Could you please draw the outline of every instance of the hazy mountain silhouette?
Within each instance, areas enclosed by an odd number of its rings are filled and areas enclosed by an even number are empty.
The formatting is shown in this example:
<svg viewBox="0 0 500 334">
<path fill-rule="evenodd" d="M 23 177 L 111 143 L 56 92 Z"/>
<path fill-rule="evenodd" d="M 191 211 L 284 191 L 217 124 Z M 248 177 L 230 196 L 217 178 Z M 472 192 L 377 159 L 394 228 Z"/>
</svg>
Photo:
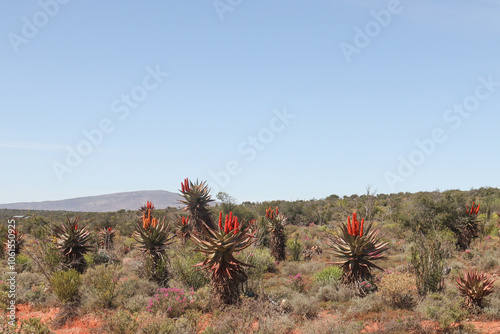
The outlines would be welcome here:
<svg viewBox="0 0 500 334">
<path fill-rule="evenodd" d="M 156 208 L 161 209 L 168 207 L 178 207 L 181 196 L 176 193 L 160 190 L 142 191 L 125 192 L 95 196 L 82 197 L 62 200 L 37 202 L 24 202 L 18 203 L 0 204 L 1 209 L 45 210 L 51 210 L 55 211 L 59 210 L 70 211 L 99 212 L 106 212 L 117 211 L 122 209 L 129 210 L 137 210 L 148 201 L 153 202 Z"/>
</svg>

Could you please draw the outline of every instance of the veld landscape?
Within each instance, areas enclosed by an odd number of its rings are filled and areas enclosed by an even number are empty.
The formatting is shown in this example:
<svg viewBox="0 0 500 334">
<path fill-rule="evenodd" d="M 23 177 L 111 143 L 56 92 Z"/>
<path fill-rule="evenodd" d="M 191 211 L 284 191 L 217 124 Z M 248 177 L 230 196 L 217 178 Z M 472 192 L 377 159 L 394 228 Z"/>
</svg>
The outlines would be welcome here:
<svg viewBox="0 0 500 334">
<path fill-rule="evenodd" d="M 181 185 L 179 208 L 160 209 L 148 201 L 134 211 L 99 212 L 30 211 L 1 209 L 1 234 L 6 244 L 2 254 L 2 274 L 11 271 L 7 267 L 9 252 L 15 252 L 16 282 L 15 294 L 17 326 L 15 330 L 9 325 L 9 276 L 1 277 L 0 303 L 2 310 L 7 310 L 0 326 L 5 333 L 98 333 L 122 334 L 143 333 L 305 333 L 500 333 L 500 189 L 493 188 L 376 195 L 368 189 L 366 194 L 340 197 L 333 195 L 321 200 L 279 201 L 237 204 L 229 194 L 220 192 L 212 199 L 206 183 L 186 179 Z M 9 248 L 6 235 L 14 234 L 16 248 Z M 17 229 L 9 231 L 6 222 L 15 217 Z"/>
<path fill-rule="evenodd" d="M 397 0 L 264 1 L 234 0 L 186 1 L 118 1 L 25 0 L 0 2 L 0 109 L 3 115 L 0 124 L 0 316 L 0 333 L 31 334 L 224 334 L 481 333 L 500 333 L 500 157 L 498 153 L 500 114 L 500 0 L 473 1 Z"/>
</svg>

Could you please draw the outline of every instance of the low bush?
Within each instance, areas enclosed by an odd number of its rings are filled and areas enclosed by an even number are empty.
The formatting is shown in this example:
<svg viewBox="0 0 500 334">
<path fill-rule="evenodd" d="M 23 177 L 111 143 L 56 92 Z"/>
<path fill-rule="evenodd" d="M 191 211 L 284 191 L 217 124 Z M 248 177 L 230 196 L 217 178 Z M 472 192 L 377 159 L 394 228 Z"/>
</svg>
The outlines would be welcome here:
<svg viewBox="0 0 500 334">
<path fill-rule="evenodd" d="M 192 288 L 195 290 L 197 290 L 207 285 L 210 281 L 205 271 L 202 271 L 197 268 L 193 266 L 203 261 L 205 257 L 202 253 L 198 252 L 183 252 L 172 259 L 172 268 L 174 277 L 187 289 Z"/>
<path fill-rule="evenodd" d="M 16 280 L 18 285 L 16 290 L 17 302 L 20 303 L 24 303 L 28 302 L 34 305 L 40 305 L 46 303 L 49 298 L 48 288 L 48 284 L 45 282 L 45 278 L 42 274 L 29 272 L 23 272 L 18 275 Z"/>
<path fill-rule="evenodd" d="M 82 282 L 81 274 L 75 269 L 69 269 L 71 270 L 57 272 L 52 275 L 51 280 L 51 286 L 52 290 L 55 294 L 59 302 L 64 304 L 75 301 L 79 299 L 79 290 L 81 286 Z"/>
<path fill-rule="evenodd" d="M 321 286 L 330 285 L 335 285 L 339 283 L 343 273 L 341 268 L 337 266 L 329 266 L 318 272 L 314 274 L 314 282 Z"/>
<path fill-rule="evenodd" d="M 319 311 L 319 306 L 317 300 L 313 297 L 304 295 L 300 293 L 295 293 L 290 299 L 286 299 L 281 302 L 282 309 L 293 314 L 304 318 L 311 319 L 316 317 Z"/>
<path fill-rule="evenodd" d="M 195 301 L 194 296 L 194 288 L 187 292 L 182 289 L 172 288 L 163 288 L 158 290 L 154 297 L 150 299 L 147 307 L 147 311 L 154 313 L 161 313 L 171 318 L 180 317 L 191 305 Z"/>
<path fill-rule="evenodd" d="M 399 273 L 395 272 L 383 276 L 379 285 L 379 292 L 383 301 L 393 308 L 396 309 L 411 309 L 416 305 L 418 296 L 417 289 L 415 283 L 415 279 L 407 273 Z"/>
<path fill-rule="evenodd" d="M 350 300 L 355 297 L 355 293 L 353 289 L 350 288 L 343 285 L 338 285 L 334 286 L 326 285 L 319 287 L 318 291 L 316 295 L 317 300 L 322 301 L 342 302 L 346 302 Z"/>
<path fill-rule="evenodd" d="M 446 293 L 432 293 L 426 296 L 418 305 L 416 309 L 419 312 L 424 316 L 439 324 L 440 328 L 445 331 L 450 330 L 453 324 L 457 323 L 463 320 L 468 313 L 463 308 L 463 298 L 461 298 L 456 290 L 447 290 Z"/>
<path fill-rule="evenodd" d="M 485 303 L 485 307 L 483 311 L 487 318 L 497 321 L 500 320 L 500 289 L 499 289 L 489 296 Z"/>
<path fill-rule="evenodd" d="M 105 333 L 112 334 L 137 334 L 139 327 L 139 323 L 131 313 L 125 310 L 121 309 L 108 316 L 104 317 L 104 323 L 102 328 Z"/>
<path fill-rule="evenodd" d="M 25 320 L 21 321 L 20 330 L 19 329 L 19 334 L 52 334 L 53 332 L 42 322 L 40 318 L 30 318 Z"/>
<path fill-rule="evenodd" d="M 291 256 L 291 261 L 300 261 L 302 253 L 304 248 L 302 243 L 300 242 L 298 238 L 298 234 L 296 234 L 294 238 L 288 240 L 286 244 L 286 245 L 290 252 Z"/>
<path fill-rule="evenodd" d="M 94 268 L 89 268 L 83 276 L 83 281 L 85 284 L 85 290 L 88 291 L 87 296 L 87 303 L 92 308 L 107 308 L 114 307 L 116 303 L 117 293 L 117 283 L 120 274 L 116 266 L 99 265 Z"/>
</svg>

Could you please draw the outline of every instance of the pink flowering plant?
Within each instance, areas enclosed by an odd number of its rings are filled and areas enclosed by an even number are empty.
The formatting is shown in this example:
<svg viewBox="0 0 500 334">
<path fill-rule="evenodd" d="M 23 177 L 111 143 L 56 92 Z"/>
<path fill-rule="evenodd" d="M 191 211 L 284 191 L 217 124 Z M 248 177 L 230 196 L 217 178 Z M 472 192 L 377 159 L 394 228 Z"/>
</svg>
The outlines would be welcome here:
<svg viewBox="0 0 500 334">
<path fill-rule="evenodd" d="M 171 318 L 175 318 L 179 317 L 195 302 L 194 289 L 192 288 L 188 291 L 184 291 L 184 289 L 170 288 L 163 288 L 158 290 L 154 297 L 150 299 L 148 303 L 147 310 L 152 313 L 161 313 L 166 315 Z"/>
</svg>

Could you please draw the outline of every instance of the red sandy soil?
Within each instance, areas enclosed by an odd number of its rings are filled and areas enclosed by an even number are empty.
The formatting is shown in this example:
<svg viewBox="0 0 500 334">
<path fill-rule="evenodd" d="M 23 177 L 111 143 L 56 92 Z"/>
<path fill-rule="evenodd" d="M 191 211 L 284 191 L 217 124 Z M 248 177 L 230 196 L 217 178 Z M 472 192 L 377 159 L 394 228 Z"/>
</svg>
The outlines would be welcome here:
<svg viewBox="0 0 500 334">
<path fill-rule="evenodd" d="M 54 332 L 56 334 L 88 334 L 95 333 L 95 329 L 101 327 L 100 321 L 94 315 L 84 315 L 84 316 L 70 321 L 64 326 L 56 330 L 49 326 Z M 38 311 L 34 309 L 28 304 L 17 305 L 19 306 L 17 312 L 19 321 L 36 317 L 41 319 L 43 323 L 47 324 L 56 317 L 60 309 L 58 308 L 53 308 L 45 309 L 42 311 Z"/>
<path fill-rule="evenodd" d="M 93 315 L 84 315 L 84 316 L 70 321 L 63 327 L 57 330 L 53 330 L 55 334 L 91 334 L 96 332 L 96 329 L 101 327 L 101 322 Z M 43 323 L 50 323 L 50 321 L 54 319 L 59 311 L 59 308 L 50 308 L 39 311 L 27 304 L 18 305 L 18 320 L 23 320 L 36 317 L 41 319 Z M 488 334 L 500 334 L 500 321 L 485 322 L 481 321 L 470 321 L 465 323 L 474 325 L 477 330 L 481 333 Z M 363 333 L 370 333 L 375 331 L 379 328 L 377 322 L 364 327 Z M 202 330 L 210 323 L 211 315 L 208 314 L 203 316 L 203 323 Z M 335 316 L 326 311 L 323 311 L 318 314 L 318 318 L 325 318 Z M 300 334 L 299 330 L 295 330 L 290 334 Z M 259 323 L 255 323 L 252 327 L 256 327 L 252 329 L 257 329 Z M 425 326 L 430 326 L 432 325 L 429 321 Z"/>
</svg>

